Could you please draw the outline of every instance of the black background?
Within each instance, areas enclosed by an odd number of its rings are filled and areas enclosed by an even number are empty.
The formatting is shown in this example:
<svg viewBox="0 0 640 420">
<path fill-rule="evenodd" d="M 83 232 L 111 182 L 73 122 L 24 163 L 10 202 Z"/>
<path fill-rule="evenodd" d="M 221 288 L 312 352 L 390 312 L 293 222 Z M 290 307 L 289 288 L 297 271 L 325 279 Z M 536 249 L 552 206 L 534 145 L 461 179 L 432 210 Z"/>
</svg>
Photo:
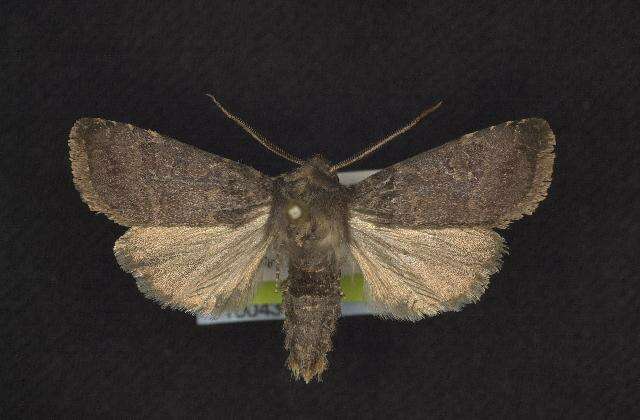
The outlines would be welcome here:
<svg viewBox="0 0 640 420">
<path fill-rule="evenodd" d="M 6 418 L 20 415 L 110 417 L 328 417 L 483 417 L 487 415 L 592 418 L 638 416 L 638 250 L 639 122 L 639 14 L 632 2 L 612 2 L 594 6 L 564 6 L 562 2 L 525 2 L 513 5 L 440 1 L 407 3 L 242 2 L 201 2 L 191 3 L 25 3 L 3 5 L 1 38 L 2 258 L 2 412 Z M 281 325 L 278 321 L 199 328 L 190 315 L 164 309 L 141 297 L 132 278 L 118 268 L 110 248 L 125 229 L 89 211 L 74 189 L 68 161 L 67 136 L 72 123 L 81 116 L 99 116 L 150 128 L 275 176 L 293 166 L 265 151 L 216 110 L 204 94 L 211 92 L 276 143 L 300 156 L 322 153 L 333 161 L 347 158 L 376 138 L 400 126 L 438 99 L 445 105 L 425 123 L 353 168 L 381 168 L 465 134 L 507 120 L 536 116 L 548 119 L 558 138 L 555 177 L 548 197 L 535 213 L 503 231 L 512 252 L 479 303 L 414 324 L 360 317 L 341 319 L 323 383 L 293 382 L 284 366 Z"/>
</svg>

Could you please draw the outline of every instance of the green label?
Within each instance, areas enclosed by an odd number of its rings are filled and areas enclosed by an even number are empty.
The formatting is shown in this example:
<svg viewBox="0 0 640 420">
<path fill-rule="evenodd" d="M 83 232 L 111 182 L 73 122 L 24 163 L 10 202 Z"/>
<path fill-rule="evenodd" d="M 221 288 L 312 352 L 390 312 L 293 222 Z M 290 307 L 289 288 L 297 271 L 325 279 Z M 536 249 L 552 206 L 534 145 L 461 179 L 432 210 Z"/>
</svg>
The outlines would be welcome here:
<svg viewBox="0 0 640 420">
<path fill-rule="evenodd" d="M 345 302 L 364 302 L 364 281 L 361 274 L 353 274 L 341 278 L 341 286 L 343 294 L 342 301 Z M 276 286 L 276 281 L 272 280 L 261 282 L 258 286 L 257 291 L 252 303 L 255 304 L 278 304 L 282 303 L 282 295 Z"/>
</svg>

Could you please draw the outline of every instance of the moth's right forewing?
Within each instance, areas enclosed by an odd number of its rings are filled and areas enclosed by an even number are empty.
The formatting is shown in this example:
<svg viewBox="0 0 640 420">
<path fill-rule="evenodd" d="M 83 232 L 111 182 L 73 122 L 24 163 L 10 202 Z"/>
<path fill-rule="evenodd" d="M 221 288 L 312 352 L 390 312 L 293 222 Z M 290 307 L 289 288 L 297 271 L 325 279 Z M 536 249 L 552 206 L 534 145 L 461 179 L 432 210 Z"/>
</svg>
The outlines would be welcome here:
<svg viewBox="0 0 640 420">
<path fill-rule="evenodd" d="M 103 213 L 119 224 L 127 226 L 204 226 L 222 224 L 239 224 L 255 218 L 259 208 L 271 203 L 272 183 L 270 178 L 247 166 L 206 152 L 150 130 L 145 130 L 134 126 L 96 118 L 84 118 L 77 121 L 71 131 L 69 140 L 70 154 L 75 185 L 91 209 Z"/>
<path fill-rule="evenodd" d="M 435 149 L 420 154 L 382 170 L 354 186 L 351 207 L 379 225 L 419 228 L 461 226 L 505 227 L 512 221 L 532 213 L 547 193 L 553 170 L 555 137 L 546 121 L 534 118 L 518 121 L 511 121 L 466 135 Z"/>
</svg>

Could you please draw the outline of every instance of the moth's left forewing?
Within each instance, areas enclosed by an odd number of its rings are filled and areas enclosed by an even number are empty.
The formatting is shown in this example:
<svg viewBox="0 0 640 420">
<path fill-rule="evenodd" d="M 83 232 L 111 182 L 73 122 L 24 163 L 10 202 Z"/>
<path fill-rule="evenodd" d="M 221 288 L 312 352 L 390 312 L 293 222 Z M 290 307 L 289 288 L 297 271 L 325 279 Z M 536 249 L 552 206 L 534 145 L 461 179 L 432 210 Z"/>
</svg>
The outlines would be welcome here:
<svg viewBox="0 0 640 420">
<path fill-rule="evenodd" d="M 403 319 L 417 319 L 443 311 L 460 309 L 464 304 L 478 300 L 488 285 L 489 277 L 500 268 L 502 255 L 507 250 L 502 239 L 492 228 L 503 228 L 524 215 L 532 213 L 547 193 L 553 170 L 555 138 L 547 122 L 540 119 L 526 119 L 519 121 L 511 121 L 470 134 L 382 170 L 354 186 L 349 219 L 351 253 L 362 269 L 371 305 L 390 316 Z"/>
<path fill-rule="evenodd" d="M 128 124 L 96 118 L 82 118 L 75 123 L 69 135 L 70 156 L 74 182 L 83 199 L 93 211 L 102 213 L 123 226 L 203 226 L 223 224 L 239 224 L 252 219 L 257 208 L 270 203 L 272 182 L 270 178 L 245 165 L 204 151 L 164 135 Z"/>
</svg>

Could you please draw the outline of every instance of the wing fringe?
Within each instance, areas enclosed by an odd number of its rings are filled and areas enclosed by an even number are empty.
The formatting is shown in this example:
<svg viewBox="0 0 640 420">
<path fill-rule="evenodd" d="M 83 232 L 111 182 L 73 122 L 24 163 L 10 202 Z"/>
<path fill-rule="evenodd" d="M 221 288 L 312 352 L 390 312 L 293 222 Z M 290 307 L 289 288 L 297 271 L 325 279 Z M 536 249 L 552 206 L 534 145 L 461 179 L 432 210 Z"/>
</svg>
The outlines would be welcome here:
<svg viewBox="0 0 640 420">
<path fill-rule="evenodd" d="M 531 215 L 536 209 L 541 201 L 546 198 L 552 179 L 553 169 L 555 158 L 555 136 L 548 123 L 544 120 L 535 118 L 522 120 L 516 124 L 535 121 L 540 125 L 540 131 L 542 132 L 541 145 L 535 158 L 536 166 L 531 184 L 530 190 L 515 208 L 517 209 L 508 214 L 501 220 L 493 226 L 502 229 L 506 228 L 512 222 L 521 218 L 526 215 Z"/>
<path fill-rule="evenodd" d="M 83 118 L 76 121 L 70 132 L 68 144 L 70 151 L 70 158 L 74 184 L 84 202 L 88 205 L 91 211 L 103 214 L 111 220 L 123 226 L 130 226 L 130 222 L 120 216 L 116 213 L 109 210 L 109 206 L 104 202 L 94 187 L 92 182 L 88 155 L 85 140 L 85 131 L 92 124 L 106 126 L 106 121 L 98 118 Z"/>
</svg>

